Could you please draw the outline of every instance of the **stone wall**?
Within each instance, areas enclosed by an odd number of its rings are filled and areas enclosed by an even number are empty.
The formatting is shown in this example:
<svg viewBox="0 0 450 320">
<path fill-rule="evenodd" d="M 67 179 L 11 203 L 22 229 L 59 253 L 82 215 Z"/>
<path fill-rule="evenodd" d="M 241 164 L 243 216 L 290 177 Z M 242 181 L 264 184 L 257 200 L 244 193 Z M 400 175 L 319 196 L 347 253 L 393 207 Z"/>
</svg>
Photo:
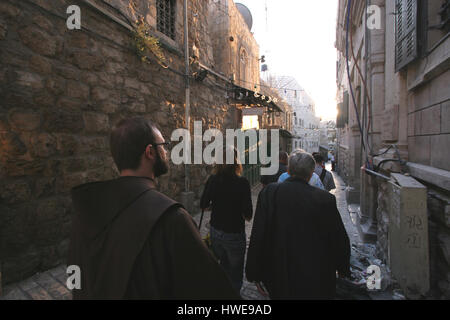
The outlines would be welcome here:
<svg viewBox="0 0 450 320">
<path fill-rule="evenodd" d="M 420 57 L 398 72 L 395 67 L 396 48 L 395 43 L 395 32 L 385 32 L 395 29 L 395 20 L 388 14 L 396 10 L 394 1 L 375 0 L 371 3 L 381 7 L 383 19 L 380 30 L 367 31 L 369 38 L 364 35 L 365 29 L 356 17 L 357 27 L 352 29 L 353 35 L 353 46 L 356 52 L 360 51 L 359 60 L 360 67 L 364 70 L 367 47 L 368 65 L 368 84 L 372 100 L 370 141 L 372 154 L 381 154 L 388 146 L 396 145 L 401 159 L 409 162 L 403 169 L 397 162 L 384 162 L 381 172 L 388 177 L 391 172 L 400 172 L 409 169 L 409 173 L 428 188 L 429 231 L 432 296 L 448 298 L 449 276 L 449 253 L 448 199 L 450 195 L 450 115 L 450 92 L 448 88 L 450 73 L 448 62 L 450 56 L 449 47 L 450 39 L 441 34 L 440 42 L 426 48 Z M 370 184 L 366 178 L 361 178 L 361 215 L 372 220 L 371 226 L 377 226 L 377 250 L 380 257 L 387 262 L 389 253 L 389 191 L 388 184 L 379 178 L 375 184 Z M 339 135 L 338 171 L 352 187 L 358 185 L 353 177 L 358 178 L 359 167 L 365 163 L 357 157 L 358 138 L 346 128 L 338 129 Z M 341 54 L 339 58 L 337 80 L 339 88 L 338 98 L 348 86 L 345 71 L 345 9 L 347 1 L 343 0 L 339 2 L 339 11 L 337 33 L 337 47 Z M 368 157 L 377 165 L 382 159 L 397 159 L 398 155 L 393 149 L 380 157 Z M 433 1 L 422 3 L 429 6 L 428 12 L 435 15 L 431 21 L 438 18 L 436 11 L 429 10 L 431 5 L 437 5 Z M 355 115 L 352 111 L 352 104 L 350 100 L 350 127 L 355 124 Z M 357 73 L 352 70 L 352 79 L 355 83 L 354 89 L 359 85 Z M 427 27 L 424 32 L 440 32 Z M 355 66 L 352 60 L 349 67 Z"/>
<path fill-rule="evenodd" d="M 389 256 L 389 239 L 388 235 L 389 227 L 389 214 L 390 210 L 389 193 L 390 192 L 389 183 L 385 181 L 378 181 L 377 206 L 376 212 L 377 228 L 377 241 L 376 245 L 377 251 L 377 256 L 385 263 L 387 263 Z"/>
<path fill-rule="evenodd" d="M 410 161 L 449 171 L 450 171 L 450 148 L 447 147 L 450 145 L 450 91 L 448 87 L 450 80 L 450 70 L 437 77 L 427 84 L 411 92 L 408 98 L 408 135 L 409 157 Z"/>
<path fill-rule="evenodd" d="M 0 1 L 0 242 L 0 258 L 3 284 L 24 278 L 40 270 L 44 270 L 64 262 L 73 212 L 70 197 L 70 188 L 83 183 L 114 178 L 118 175 L 109 151 L 109 131 L 121 119 L 133 116 L 149 117 L 158 124 L 167 141 L 174 129 L 184 127 L 184 77 L 184 56 L 177 48 L 182 40 L 182 22 L 176 21 L 176 43 L 166 42 L 163 48 L 172 70 L 162 68 L 154 61 L 149 64 L 143 63 L 132 48 L 132 33 L 104 14 L 85 4 L 80 4 L 82 15 L 82 30 L 69 31 L 66 27 L 66 8 L 73 3 L 65 0 L 46 1 L 40 0 L 14 1 Z M 227 104 L 224 91 L 215 86 L 194 82 L 192 86 L 192 120 L 202 120 L 205 129 L 211 127 L 222 129 L 235 127 L 234 107 Z M 190 1 L 190 9 L 197 14 L 189 17 L 191 29 L 190 42 L 196 44 L 202 53 L 203 63 L 212 63 L 211 42 L 208 32 L 208 0 Z M 184 168 L 172 166 L 169 175 L 159 180 L 161 191 L 177 199 L 184 186 Z M 201 165 L 192 167 L 192 187 L 198 199 L 210 168 Z M 120 15 L 104 5 L 104 9 L 120 19 Z M 182 10 L 182 1 L 178 0 L 177 8 Z"/>
<path fill-rule="evenodd" d="M 450 299 L 450 199 L 449 195 L 428 185 L 429 189 L 427 202 L 429 219 L 429 232 L 430 256 L 431 282 L 432 294 L 437 297 L 448 300 Z"/>
<path fill-rule="evenodd" d="M 235 5 L 233 0 L 219 0 L 212 3 L 210 12 L 214 22 L 212 24 L 214 48 L 214 54 L 216 63 L 215 67 L 220 70 L 229 78 L 234 75 L 236 84 L 240 86 L 251 90 L 255 90 L 254 85 L 259 86 L 260 81 L 259 62 L 259 46 L 240 13 Z M 245 51 L 245 63 L 241 58 L 242 51 Z"/>
<path fill-rule="evenodd" d="M 429 296 L 440 299 L 450 299 L 450 197 L 441 190 L 437 189 L 431 185 L 421 181 L 428 189 L 427 205 L 429 218 L 428 224 L 430 259 L 430 289 Z M 389 220 L 389 183 L 382 181 L 378 181 L 377 222 L 377 256 L 386 264 L 389 258 L 389 240 L 388 233 L 390 221 Z"/>
</svg>

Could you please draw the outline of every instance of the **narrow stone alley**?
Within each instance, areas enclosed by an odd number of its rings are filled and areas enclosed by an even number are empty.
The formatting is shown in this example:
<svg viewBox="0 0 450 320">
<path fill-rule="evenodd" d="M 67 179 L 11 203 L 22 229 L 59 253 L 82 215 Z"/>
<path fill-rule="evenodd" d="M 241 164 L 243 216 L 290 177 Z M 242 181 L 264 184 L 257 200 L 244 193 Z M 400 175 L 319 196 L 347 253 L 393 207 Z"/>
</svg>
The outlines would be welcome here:
<svg viewBox="0 0 450 320">
<path fill-rule="evenodd" d="M 66 285 L 66 267 L 62 265 L 42 273 L 39 273 L 23 281 L 6 286 L 0 300 L 64 300 L 71 299 L 71 294 Z M 332 192 L 336 197 L 338 208 L 352 245 L 352 257 L 351 261 L 353 274 L 365 274 L 361 262 L 361 254 L 363 255 L 363 260 L 373 261 L 377 259 L 374 255 L 374 250 L 370 251 L 374 246 L 363 244 L 349 212 L 345 194 L 346 186 L 343 181 L 337 174 L 333 172 L 336 188 Z M 366 288 L 365 281 L 338 281 L 337 294 L 337 299 L 382 300 L 404 299 L 403 295 L 396 290 L 384 290 L 376 292 L 368 292 Z M 242 298 L 246 300 L 268 300 L 268 298 L 259 293 L 255 285 L 246 281 L 244 275 L 244 283 L 241 293 Z M 202 223 L 201 234 L 203 238 L 208 234 L 209 228 L 210 213 L 206 211 Z M 256 185 L 252 191 L 252 201 L 255 210 L 258 195 L 261 190 L 261 185 Z M 246 222 L 247 246 L 248 248 L 252 227 L 252 222 Z M 200 220 L 200 213 L 193 218 L 198 224 Z M 361 253 L 364 248 L 369 248 L 369 252 Z M 365 268 L 370 264 L 367 261 Z"/>
</svg>

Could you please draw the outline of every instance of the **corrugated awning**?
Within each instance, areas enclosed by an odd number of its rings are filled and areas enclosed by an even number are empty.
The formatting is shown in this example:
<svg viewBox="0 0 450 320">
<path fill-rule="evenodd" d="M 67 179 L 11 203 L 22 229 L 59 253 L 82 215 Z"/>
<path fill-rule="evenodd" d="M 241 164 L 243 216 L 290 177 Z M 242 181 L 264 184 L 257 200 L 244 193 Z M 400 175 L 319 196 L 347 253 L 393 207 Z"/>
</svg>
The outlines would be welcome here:
<svg viewBox="0 0 450 320">
<path fill-rule="evenodd" d="M 286 138 L 293 139 L 294 137 L 291 133 L 290 131 L 284 129 L 280 129 L 280 132 L 281 136 Z"/>
<path fill-rule="evenodd" d="M 268 97 L 265 97 L 259 93 L 255 95 L 255 91 L 250 90 L 236 85 L 234 85 L 234 94 L 233 98 L 236 102 L 241 104 L 246 105 L 253 107 L 268 107 L 271 112 L 280 112 L 285 113 L 282 109 Z"/>
</svg>

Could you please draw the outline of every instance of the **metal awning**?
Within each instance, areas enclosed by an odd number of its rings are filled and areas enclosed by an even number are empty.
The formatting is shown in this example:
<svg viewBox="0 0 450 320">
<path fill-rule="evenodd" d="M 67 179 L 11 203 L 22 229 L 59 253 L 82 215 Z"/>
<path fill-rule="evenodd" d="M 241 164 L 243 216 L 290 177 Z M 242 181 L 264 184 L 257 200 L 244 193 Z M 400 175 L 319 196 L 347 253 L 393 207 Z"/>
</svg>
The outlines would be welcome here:
<svg viewBox="0 0 450 320">
<path fill-rule="evenodd" d="M 253 107 L 265 107 L 269 108 L 270 112 L 280 112 L 284 113 L 284 111 L 275 103 L 272 100 L 271 102 L 269 97 L 265 97 L 259 93 L 255 95 L 255 91 L 250 90 L 236 85 L 235 84 L 233 90 L 234 94 L 233 98 L 237 103 Z"/>
<path fill-rule="evenodd" d="M 284 129 L 280 129 L 280 134 L 281 136 L 289 139 L 293 139 L 294 137 L 290 131 Z"/>
</svg>

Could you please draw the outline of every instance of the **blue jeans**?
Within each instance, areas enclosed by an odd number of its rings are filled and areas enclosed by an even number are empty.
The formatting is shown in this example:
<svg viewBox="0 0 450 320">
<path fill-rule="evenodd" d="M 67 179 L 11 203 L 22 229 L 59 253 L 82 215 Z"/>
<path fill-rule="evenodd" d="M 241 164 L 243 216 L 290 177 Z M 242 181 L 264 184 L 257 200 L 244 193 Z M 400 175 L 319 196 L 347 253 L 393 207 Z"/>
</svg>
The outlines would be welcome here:
<svg viewBox="0 0 450 320">
<path fill-rule="evenodd" d="M 215 229 L 211 226 L 210 230 L 211 234 L 211 244 L 212 250 L 223 268 L 231 280 L 233 286 L 239 294 L 243 283 L 243 275 L 246 244 L 246 236 L 245 232 L 236 234 L 228 233 Z"/>
</svg>

